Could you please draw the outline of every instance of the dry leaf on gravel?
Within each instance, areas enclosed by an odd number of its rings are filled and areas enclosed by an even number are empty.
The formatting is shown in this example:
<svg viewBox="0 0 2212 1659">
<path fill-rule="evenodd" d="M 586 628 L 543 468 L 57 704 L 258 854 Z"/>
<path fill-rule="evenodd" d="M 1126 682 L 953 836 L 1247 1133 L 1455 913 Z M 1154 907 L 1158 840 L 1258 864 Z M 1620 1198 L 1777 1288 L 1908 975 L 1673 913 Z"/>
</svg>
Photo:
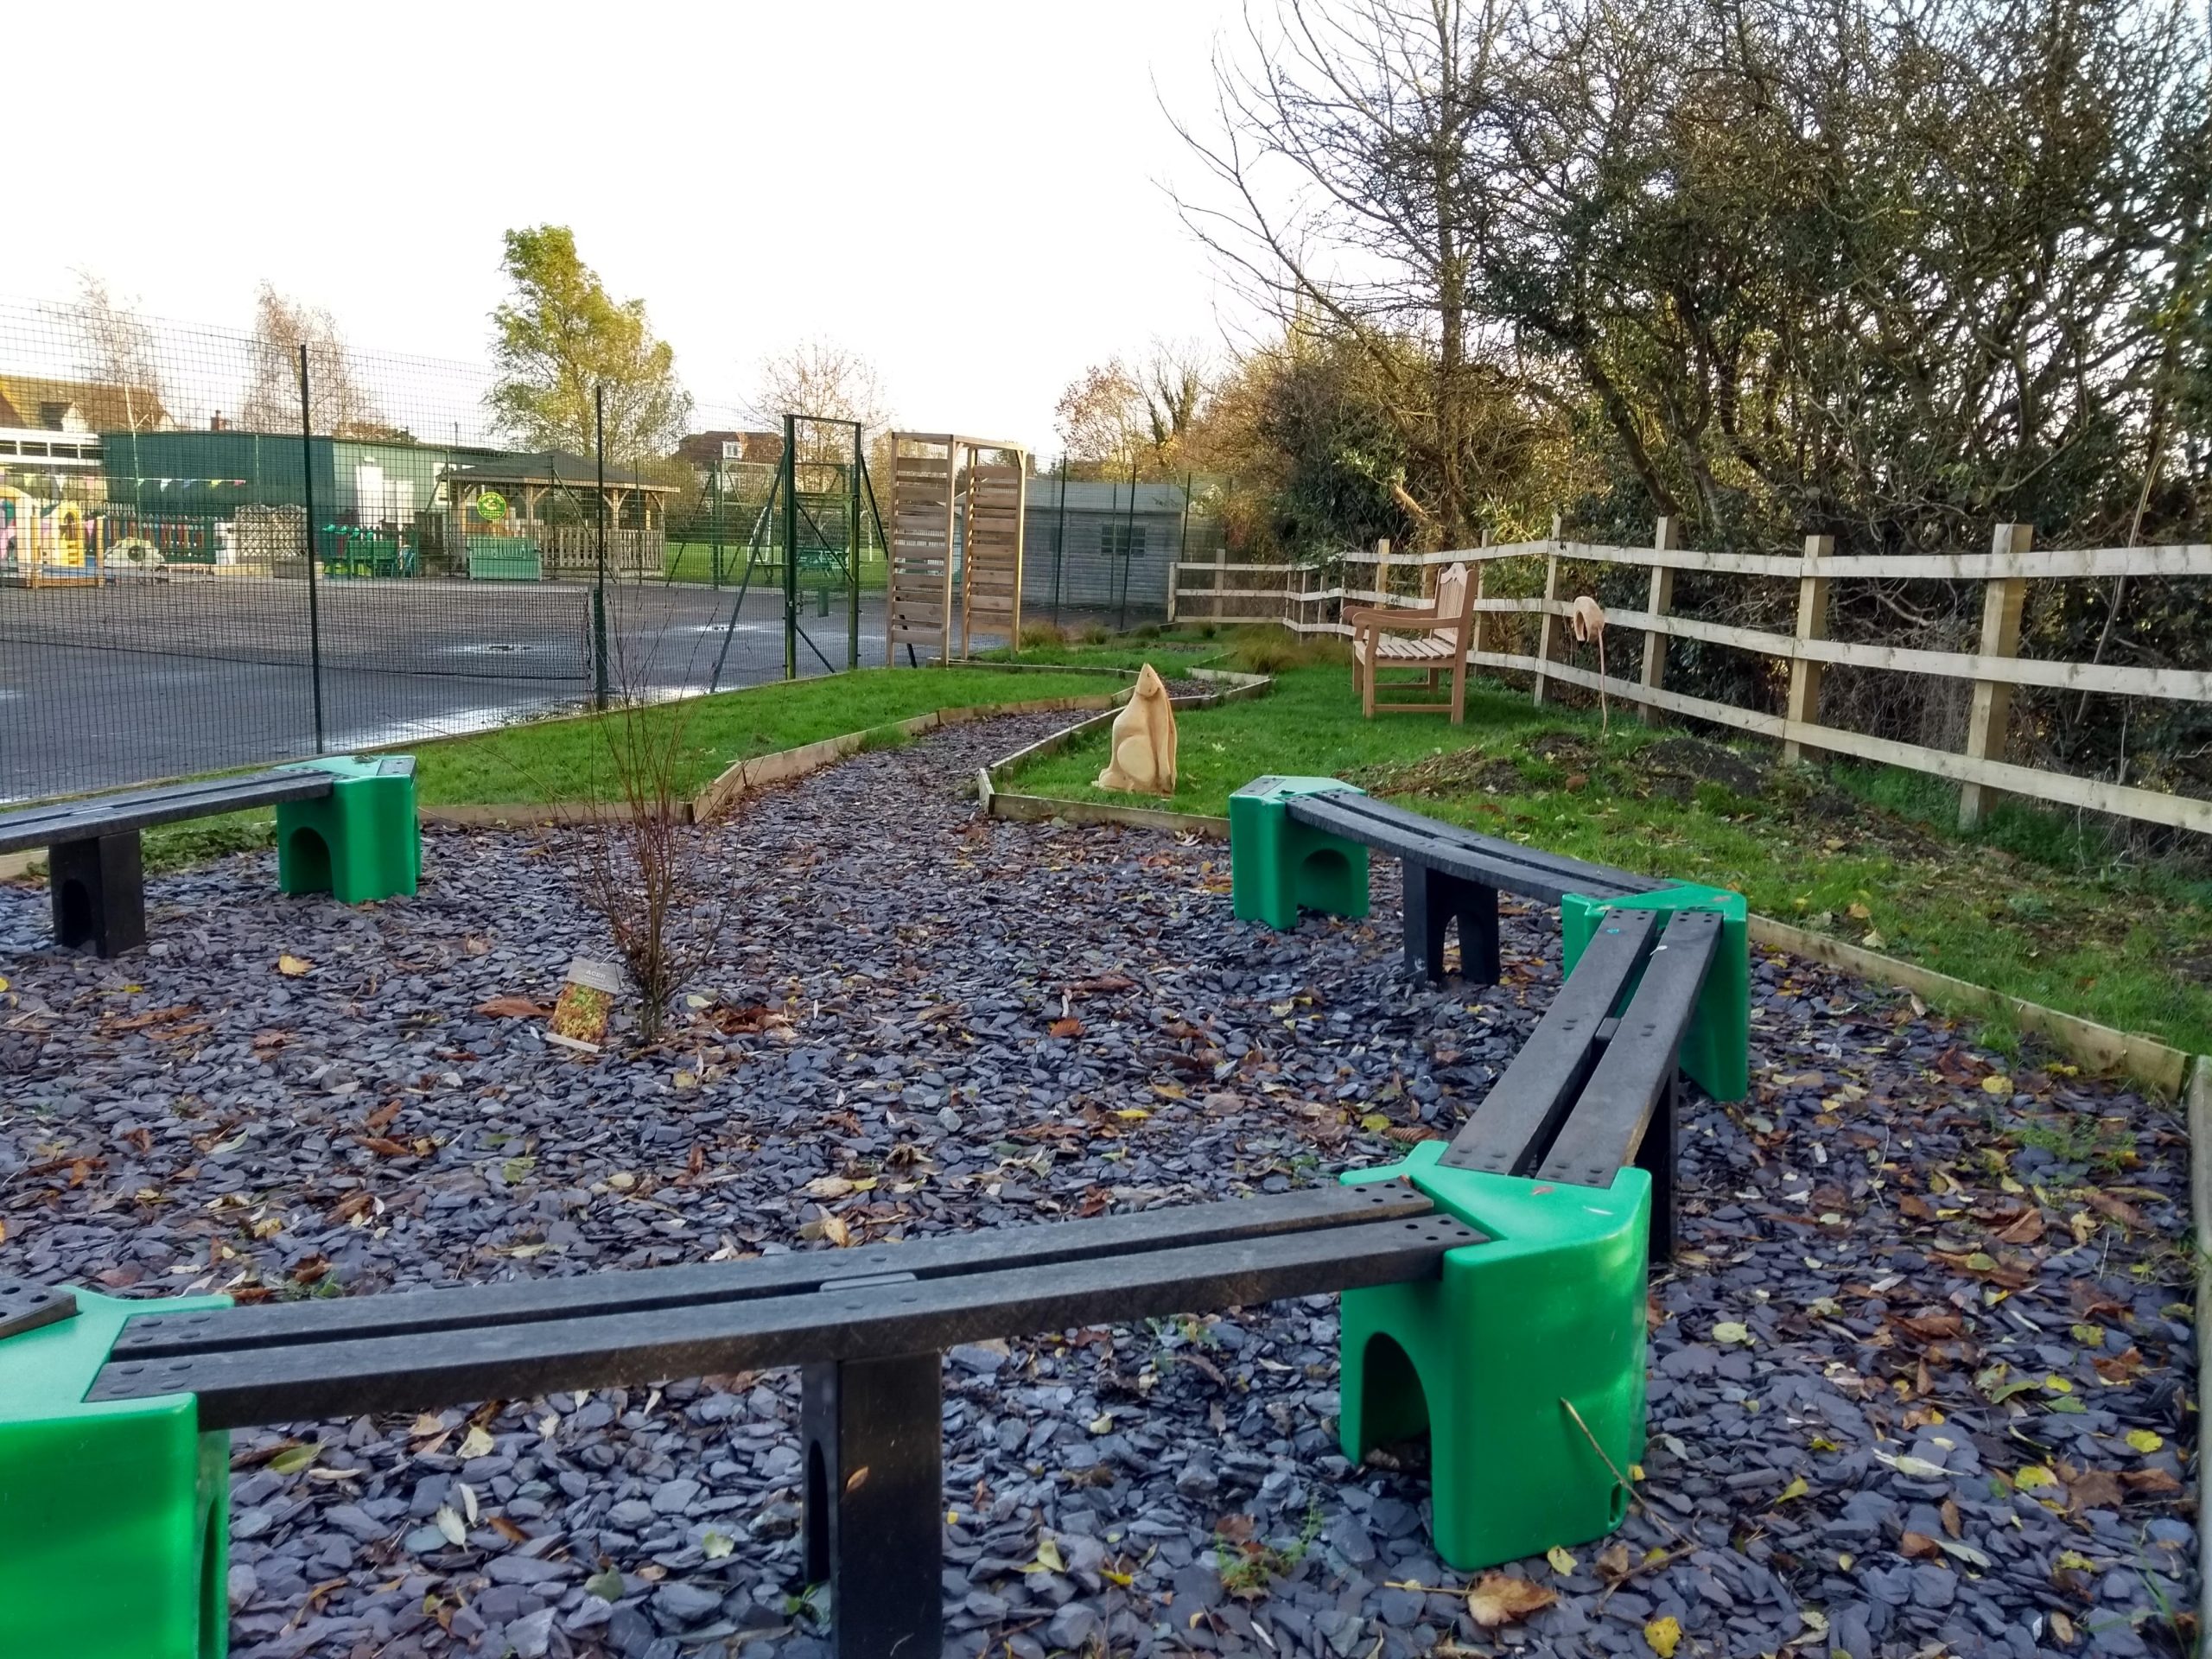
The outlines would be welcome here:
<svg viewBox="0 0 2212 1659">
<path fill-rule="evenodd" d="M 1516 1622 L 1556 1603 L 1558 1597 L 1555 1589 L 1501 1573 L 1484 1573 L 1468 1592 L 1469 1614 L 1478 1626 L 1490 1630 Z"/>
<path fill-rule="evenodd" d="M 550 1007 L 529 997 L 518 995 L 509 995 L 492 998 L 476 1006 L 476 1014 L 494 1018 L 537 1018 L 548 1016 L 552 1011 Z"/>
</svg>

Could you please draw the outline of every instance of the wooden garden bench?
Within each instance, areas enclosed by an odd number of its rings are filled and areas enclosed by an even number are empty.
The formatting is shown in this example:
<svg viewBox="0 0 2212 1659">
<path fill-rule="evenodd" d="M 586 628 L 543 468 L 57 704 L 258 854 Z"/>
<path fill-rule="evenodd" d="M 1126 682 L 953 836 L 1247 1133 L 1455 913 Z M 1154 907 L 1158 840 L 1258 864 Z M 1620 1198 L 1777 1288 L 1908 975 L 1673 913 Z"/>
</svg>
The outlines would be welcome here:
<svg viewBox="0 0 2212 1659">
<path fill-rule="evenodd" d="M 1354 607 L 1342 620 L 1351 627 L 1355 688 L 1361 695 L 1363 715 L 1371 719 L 1377 712 L 1448 712 L 1454 725 L 1464 720 L 1467 659 L 1473 612 L 1473 585 L 1465 564 L 1453 564 L 1439 575 L 1433 603 L 1421 607 Z M 1449 700 L 1417 702 L 1378 700 L 1377 672 L 1387 668 L 1425 671 L 1425 690 L 1433 698 L 1443 674 L 1451 675 Z"/>
</svg>

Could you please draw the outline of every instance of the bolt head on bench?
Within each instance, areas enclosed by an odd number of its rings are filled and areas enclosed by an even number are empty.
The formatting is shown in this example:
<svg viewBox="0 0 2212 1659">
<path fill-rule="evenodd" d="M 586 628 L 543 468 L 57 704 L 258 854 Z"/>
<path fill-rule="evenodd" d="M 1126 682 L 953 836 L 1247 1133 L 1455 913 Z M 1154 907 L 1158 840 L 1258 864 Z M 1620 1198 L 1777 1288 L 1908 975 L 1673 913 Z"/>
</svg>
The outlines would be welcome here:
<svg viewBox="0 0 2212 1659">
<path fill-rule="evenodd" d="M 1364 845 L 1294 822 L 1286 809 L 1290 799 L 1334 791 L 1363 795 L 1356 786 L 1333 778 L 1262 777 L 1235 791 L 1230 800 L 1233 911 L 1238 920 L 1260 921 L 1281 931 L 1295 928 L 1301 908 L 1358 919 L 1369 912 L 1369 850 Z"/>
</svg>

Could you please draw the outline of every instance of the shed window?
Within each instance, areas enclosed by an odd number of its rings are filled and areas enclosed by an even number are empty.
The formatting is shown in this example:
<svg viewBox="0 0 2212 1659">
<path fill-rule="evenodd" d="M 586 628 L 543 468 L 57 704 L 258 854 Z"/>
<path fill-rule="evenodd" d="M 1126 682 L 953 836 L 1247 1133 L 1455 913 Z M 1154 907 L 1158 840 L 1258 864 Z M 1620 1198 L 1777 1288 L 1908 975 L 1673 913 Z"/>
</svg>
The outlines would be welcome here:
<svg viewBox="0 0 2212 1659">
<path fill-rule="evenodd" d="M 1136 558 L 1146 556 L 1146 526 L 1122 522 L 1107 522 L 1101 524 L 1101 554 L 1104 557 Z"/>
</svg>

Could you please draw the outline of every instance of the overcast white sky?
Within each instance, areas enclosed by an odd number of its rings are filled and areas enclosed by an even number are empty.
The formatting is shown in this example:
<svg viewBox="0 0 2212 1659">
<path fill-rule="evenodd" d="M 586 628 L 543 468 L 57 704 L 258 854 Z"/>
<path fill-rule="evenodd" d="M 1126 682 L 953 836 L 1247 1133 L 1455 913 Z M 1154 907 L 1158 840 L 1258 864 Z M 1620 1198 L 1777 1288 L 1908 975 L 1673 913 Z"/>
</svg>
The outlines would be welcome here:
<svg viewBox="0 0 2212 1659">
<path fill-rule="evenodd" d="M 1053 402 L 1084 365 L 1162 335 L 1213 339 L 1242 315 L 1160 187 L 1192 171 L 1154 93 L 1180 111 L 1202 106 L 1216 32 L 1237 29 L 1235 0 L 988 0 L 493 4 L 380 0 L 367 6 L 127 4 L 102 12 L 96 42 L 72 8 L 35 7 L 9 22 L 11 152 L 35 171 L 19 188 L 0 296 L 63 298 L 84 266 L 156 316 L 245 328 L 258 282 L 332 310 L 353 346 L 480 361 L 498 300 L 499 232 L 524 223 L 565 222 L 617 297 L 642 296 L 702 405 L 749 396 L 760 355 L 809 335 L 837 339 L 874 360 L 901 423 L 1021 440 L 1050 453 Z"/>
</svg>

